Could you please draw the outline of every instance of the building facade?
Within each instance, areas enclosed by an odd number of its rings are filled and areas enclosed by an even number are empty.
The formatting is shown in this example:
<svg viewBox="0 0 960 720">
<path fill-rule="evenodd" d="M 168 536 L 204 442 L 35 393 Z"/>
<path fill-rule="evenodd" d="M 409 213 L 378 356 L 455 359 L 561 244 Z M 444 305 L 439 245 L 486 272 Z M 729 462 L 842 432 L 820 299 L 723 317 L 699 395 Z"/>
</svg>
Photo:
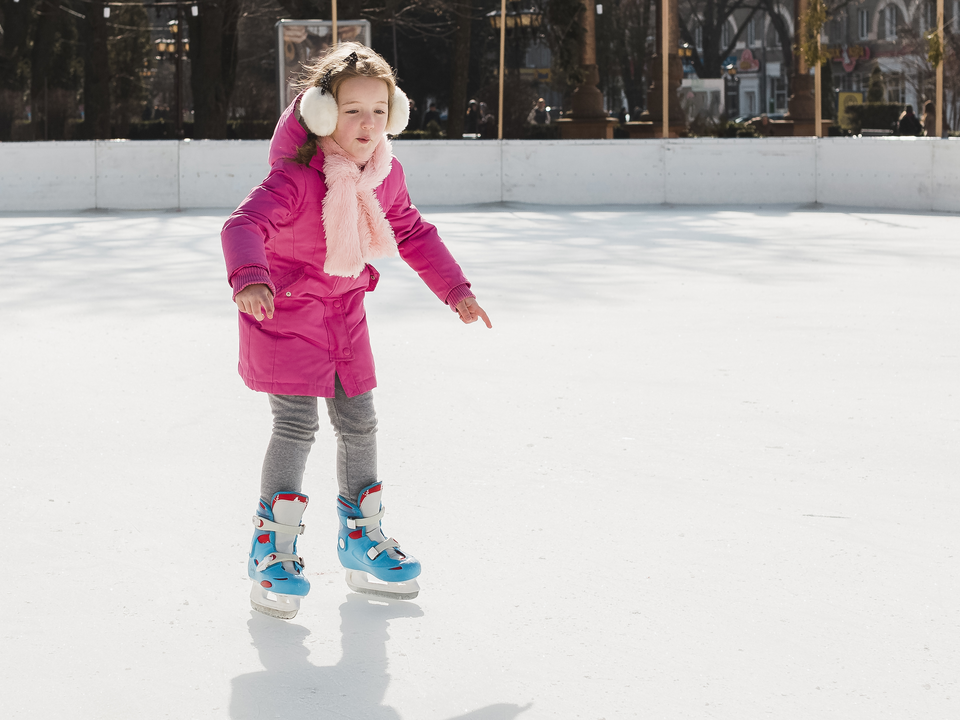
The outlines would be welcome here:
<svg viewBox="0 0 960 720">
<path fill-rule="evenodd" d="M 924 35 L 936 27 L 936 3 L 929 0 L 867 0 L 840 8 L 826 23 L 822 37 L 823 48 L 831 59 L 830 69 L 831 81 L 835 92 L 861 92 L 865 101 L 871 73 L 878 66 L 883 74 L 885 101 L 910 104 L 919 110 L 925 100 L 933 96 L 934 71 L 927 61 Z M 769 17 L 743 11 L 731 17 L 723 31 L 723 47 L 740 31 L 734 51 L 723 63 L 725 67 L 734 69 L 737 82 L 726 87 L 736 87 L 739 115 L 786 112 L 789 93 L 788 68 L 784 65 L 780 39 Z M 960 0 L 945 0 L 945 33 L 960 34 Z M 780 14 L 793 35 L 795 28 L 792 4 L 779 6 Z M 957 127 L 956 119 L 950 111 L 956 94 L 947 86 L 947 104 L 950 127 Z M 696 26 L 693 34 L 696 42 L 703 42 Z M 692 66 L 687 65 L 687 75 L 692 74 Z"/>
</svg>

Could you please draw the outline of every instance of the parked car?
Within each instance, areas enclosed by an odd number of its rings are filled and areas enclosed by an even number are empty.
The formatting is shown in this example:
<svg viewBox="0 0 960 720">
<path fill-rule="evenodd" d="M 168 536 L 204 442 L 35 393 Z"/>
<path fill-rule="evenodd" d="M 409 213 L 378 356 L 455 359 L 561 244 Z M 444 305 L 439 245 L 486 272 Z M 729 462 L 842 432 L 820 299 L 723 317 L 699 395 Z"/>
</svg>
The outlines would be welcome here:
<svg viewBox="0 0 960 720">
<path fill-rule="evenodd" d="M 750 115 L 742 115 L 735 118 L 730 122 L 737 124 L 745 124 L 754 120 L 759 120 L 761 114 L 752 114 Z M 774 113 L 767 113 L 768 118 L 771 120 L 784 120 L 786 113 L 782 112 L 776 112 Z"/>
</svg>

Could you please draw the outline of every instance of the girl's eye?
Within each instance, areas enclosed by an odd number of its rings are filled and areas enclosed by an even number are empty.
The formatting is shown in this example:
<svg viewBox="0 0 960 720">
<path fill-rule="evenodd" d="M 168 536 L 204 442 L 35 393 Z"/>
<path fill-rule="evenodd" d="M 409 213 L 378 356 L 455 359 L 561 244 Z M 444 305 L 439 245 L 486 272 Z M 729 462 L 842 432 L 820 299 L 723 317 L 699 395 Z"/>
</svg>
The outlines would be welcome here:
<svg viewBox="0 0 960 720">
<path fill-rule="evenodd" d="M 387 112 L 381 109 L 379 109 L 375 111 L 378 114 L 384 114 Z"/>
</svg>

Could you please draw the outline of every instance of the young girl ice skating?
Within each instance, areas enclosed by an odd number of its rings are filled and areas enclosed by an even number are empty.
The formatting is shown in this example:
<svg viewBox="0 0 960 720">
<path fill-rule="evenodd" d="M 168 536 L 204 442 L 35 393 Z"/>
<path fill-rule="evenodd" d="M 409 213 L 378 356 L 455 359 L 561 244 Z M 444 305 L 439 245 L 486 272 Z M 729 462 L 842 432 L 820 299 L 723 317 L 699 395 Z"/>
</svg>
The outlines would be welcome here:
<svg viewBox="0 0 960 720">
<path fill-rule="evenodd" d="M 293 618 L 309 588 L 296 547 L 308 498 L 301 491 L 305 464 L 319 426 L 317 398 L 323 397 L 337 438 L 338 515 L 340 523 L 337 551 L 352 590 L 405 599 L 417 596 L 420 564 L 380 530 L 383 511 L 376 461 L 376 421 L 371 392 L 376 382 L 363 302 L 365 293 L 374 290 L 380 275 L 368 262 L 399 253 L 441 300 L 457 312 L 462 322 L 490 321 L 434 227 L 423 220 L 409 198 L 401 166 L 393 156 L 388 136 L 400 133 L 408 121 L 408 102 L 385 59 L 363 45 L 343 44 L 312 66 L 306 89 L 282 115 L 270 146 L 271 173 L 243 202 L 223 226 L 222 241 L 230 282 L 239 311 L 241 377 L 251 389 L 267 393 L 275 422 L 263 465 L 248 571 L 253 583 L 250 600 L 256 610 L 281 618 Z"/>
</svg>

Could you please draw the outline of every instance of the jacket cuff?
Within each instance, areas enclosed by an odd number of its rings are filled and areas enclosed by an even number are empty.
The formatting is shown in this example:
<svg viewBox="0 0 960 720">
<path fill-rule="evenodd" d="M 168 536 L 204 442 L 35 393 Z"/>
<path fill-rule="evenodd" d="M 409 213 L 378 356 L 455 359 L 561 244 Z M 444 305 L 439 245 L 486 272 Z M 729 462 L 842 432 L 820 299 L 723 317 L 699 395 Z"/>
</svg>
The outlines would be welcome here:
<svg viewBox="0 0 960 720">
<path fill-rule="evenodd" d="M 233 289 L 233 299 L 241 291 L 248 286 L 255 284 L 266 284 L 274 296 L 276 293 L 276 288 L 270 278 L 268 270 L 264 267 L 259 265 L 247 265 L 239 268 L 230 276 L 230 283 Z"/>
<path fill-rule="evenodd" d="M 470 283 L 463 283 L 451 289 L 444 302 L 455 312 L 457 304 L 466 298 L 477 297 L 470 291 Z"/>
</svg>

